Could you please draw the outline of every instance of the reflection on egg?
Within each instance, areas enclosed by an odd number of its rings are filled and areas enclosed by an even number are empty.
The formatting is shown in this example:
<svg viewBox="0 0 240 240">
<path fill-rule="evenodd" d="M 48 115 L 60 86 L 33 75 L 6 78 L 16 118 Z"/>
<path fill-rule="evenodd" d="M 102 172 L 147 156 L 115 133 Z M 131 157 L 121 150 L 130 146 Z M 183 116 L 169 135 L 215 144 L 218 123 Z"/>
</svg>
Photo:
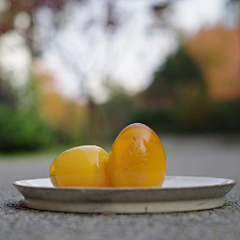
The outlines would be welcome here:
<svg viewBox="0 0 240 240">
<path fill-rule="evenodd" d="M 96 146 L 78 146 L 70 149 L 60 154 L 53 162 L 50 168 L 49 174 L 51 181 L 54 186 L 80 186 L 103 187 L 108 187 L 110 186 L 109 182 L 107 178 L 108 177 L 106 173 L 107 169 L 108 153 L 100 147 Z"/>
<path fill-rule="evenodd" d="M 152 129 L 145 125 L 140 123 L 136 123 L 128 126 L 122 130 L 114 142 L 109 155 L 108 166 L 108 172 L 110 181 L 112 186 L 117 187 L 133 187 L 156 186 L 162 186 L 165 178 L 166 172 L 166 158 L 163 146 L 158 136 Z"/>
</svg>

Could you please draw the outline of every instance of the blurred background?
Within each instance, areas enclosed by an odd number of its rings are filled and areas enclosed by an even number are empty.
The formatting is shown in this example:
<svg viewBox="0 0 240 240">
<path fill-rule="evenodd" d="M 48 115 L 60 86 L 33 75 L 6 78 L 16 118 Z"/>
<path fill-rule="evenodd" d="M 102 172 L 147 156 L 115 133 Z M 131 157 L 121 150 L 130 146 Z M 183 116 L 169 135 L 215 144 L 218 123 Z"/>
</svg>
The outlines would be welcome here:
<svg viewBox="0 0 240 240">
<path fill-rule="evenodd" d="M 146 124 L 162 136 L 177 135 L 176 141 L 182 141 L 178 136 L 195 135 L 208 136 L 213 134 L 240 137 L 240 0 L 212 0 L 207 2 L 199 0 L 174 0 L 170 1 L 142 0 L 27 0 L 0 0 L 0 154 L 47 150 L 71 147 L 83 144 L 93 144 L 109 149 L 117 134 L 130 123 L 139 122 Z M 192 142 L 193 147 L 198 146 L 199 142 Z"/>
</svg>

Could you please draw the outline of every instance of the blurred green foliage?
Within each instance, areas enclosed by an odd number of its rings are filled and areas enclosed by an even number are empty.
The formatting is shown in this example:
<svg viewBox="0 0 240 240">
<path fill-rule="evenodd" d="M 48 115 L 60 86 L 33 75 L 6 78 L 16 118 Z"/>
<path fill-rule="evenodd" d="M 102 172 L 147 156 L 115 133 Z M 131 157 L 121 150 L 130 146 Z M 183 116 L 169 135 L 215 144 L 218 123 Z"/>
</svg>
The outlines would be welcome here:
<svg viewBox="0 0 240 240">
<path fill-rule="evenodd" d="M 166 90 L 170 91 L 174 89 L 177 85 L 181 85 L 182 88 L 186 84 L 191 84 L 196 83 L 204 90 L 205 90 L 205 86 L 203 77 L 201 72 L 199 68 L 192 57 L 188 54 L 184 46 L 180 46 L 178 50 L 175 54 L 171 55 L 167 58 L 165 63 L 164 65 L 159 67 L 159 69 L 155 72 L 154 77 L 154 81 L 162 81 L 161 88 L 161 89 L 166 91 Z M 170 92 L 165 92 L 168 93 Z"/>
<path fill-rule="evenodd" d="M 43 123 L 37 116 L 34 112 L 23 112 L 12 106 L 1 104 L 0 107 L 0 152 L 12 152 L 22 150 L 33 150 L 38 149 L 49 146 L 53 140 L 53 136 L 54 132 Z"/>
<path fill-rule="evenodd" d="M 129 122 L 141 122 L 150 126 L 154 129 L 159 132 L 186 133 L 217 132 L 240 132 L 240 99 L 234 101 L 222 102 L 213 102 L 208 96 L 206 89 L 206 85 L 200 69 L 193 59 L 183 47 L 180 47 L 177 52 L 168 58 L 163 66 L 160 66 L 154 75 L 154 80 L 151 86 L 145 92 L 141 93 L 133 99 L 136 106 L 136 110 L 129 113 Z"/>
<path fill-rule="evenodd" d="M 240 133 L 240 111 L 237 109 L 240 109 L 240 101 L 217 103 L 206 103 L 205 107 L 200 101 L 201 106 L 197 106 L 197 103 L 193 103 L 192 107 L 183 109 L 185 111 L 181 111 L 177 108 L 167 109 L 161 110 L 154 112 L 146 110 L 142 110 L 134 111 L 129 119 L 129 123 L 134 122 L 141 122 L 146 124 L 151 127 L 158 132 L 173 133 L 210 133 L 208 132 L 216 133 L 214 132 L 223 133 Z"/>
</svg>

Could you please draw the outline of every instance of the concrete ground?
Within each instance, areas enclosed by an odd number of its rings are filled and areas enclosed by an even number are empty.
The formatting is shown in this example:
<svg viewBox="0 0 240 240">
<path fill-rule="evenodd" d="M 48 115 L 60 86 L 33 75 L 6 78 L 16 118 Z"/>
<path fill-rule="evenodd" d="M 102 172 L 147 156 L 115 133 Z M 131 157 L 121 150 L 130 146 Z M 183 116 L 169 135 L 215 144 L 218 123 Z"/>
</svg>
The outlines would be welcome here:
<svg viewBox="0 0 240 240">
<path fill-rule="evenodd" d="M 1 157 L 0 164 L 0 240 L 4 239 L 13 240 L 30 239 L 34 240 L 57 239 L 94 239 L 98 240 L 105 239 L 131 239 L 144 240 L 148 239 L 155 240 L 159 239 L 174 240 L 193 240 L 197 239 L 206 240 L 240 240 L 240 183 L 236 185 L 232 191 L 226 197 L 226 202 L 224 206 L 216 209 L 181 213 L 157 214 L 133 214 L 129 215 L 125 214 L 112 215 L 100 214 L 86 214 L 64 213 L 32 210 L 24 207 L 22 197 L 12 185 L 12 181 L 26 179 L 48 177 L 49 167 L 56 156 L 52 156 L 38 155 L 40 156 L 10 157 Z M 165 148 L 167 157 L 167 175 L 178 175 L 201 176 L 219 177 L 235 179 L 240 182 L 240 136 L 203 136 L 162 136 L 161 139 Z"/>
</svg>

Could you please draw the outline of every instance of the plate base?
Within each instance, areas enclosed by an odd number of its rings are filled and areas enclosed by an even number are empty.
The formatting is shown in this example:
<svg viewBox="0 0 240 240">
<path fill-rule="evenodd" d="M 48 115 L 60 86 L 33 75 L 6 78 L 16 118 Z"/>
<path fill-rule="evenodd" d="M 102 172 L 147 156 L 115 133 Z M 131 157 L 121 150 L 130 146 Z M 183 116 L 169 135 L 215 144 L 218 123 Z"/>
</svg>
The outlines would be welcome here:
<svg viewBox="0 0 240 240">
<path fill-rule="evenodd" d="M 197 210 L 210 209 L 222 206 L 225 202 L 225 198 L 220 198 L 206 199 L 200 200 L 160 202 L 132 203 L 90 203 L 78 202 L 74 203 L 46 201 L 39 200 L 33 199 L 25 199 L 25 206 L 29 208 L 37 209 L 41 210 L 58 211 L 70 212 L 89 213 L 156 213 L 179 212 L 190 211 Z"/>
</svg>

